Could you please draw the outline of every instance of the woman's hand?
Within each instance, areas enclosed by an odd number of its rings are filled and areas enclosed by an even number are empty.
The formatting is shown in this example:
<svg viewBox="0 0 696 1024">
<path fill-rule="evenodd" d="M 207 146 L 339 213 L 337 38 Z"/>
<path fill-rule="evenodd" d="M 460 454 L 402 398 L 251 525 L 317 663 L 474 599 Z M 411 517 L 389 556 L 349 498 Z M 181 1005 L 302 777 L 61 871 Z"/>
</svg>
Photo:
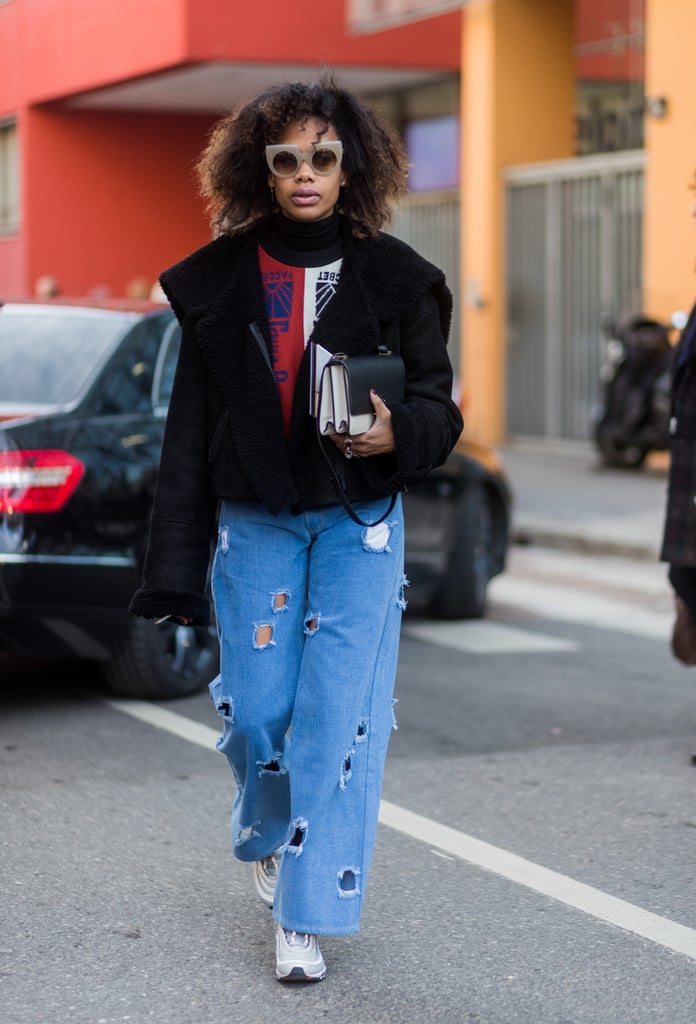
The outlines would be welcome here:
<svg viewBox="0 0 696 1024">
<path fill-rule="evenodd" d="M 382 454 L 386 454 L 395 450 L 395 443 L 391 420 L 391 412 L 375 391 L 371 389 L 370 397 L 376 416 L 375 422 L 368 432 L 350 437 L 343 434 L 329 435 L 331 440 L 346 457 L 366 457 Z"/>
</svg>

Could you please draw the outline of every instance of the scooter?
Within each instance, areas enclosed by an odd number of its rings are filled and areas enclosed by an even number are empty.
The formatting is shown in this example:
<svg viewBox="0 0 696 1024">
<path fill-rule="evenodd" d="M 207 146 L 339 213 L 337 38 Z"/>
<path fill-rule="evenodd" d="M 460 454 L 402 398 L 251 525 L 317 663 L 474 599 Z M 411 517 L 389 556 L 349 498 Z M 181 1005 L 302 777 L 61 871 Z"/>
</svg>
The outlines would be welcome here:
<svg viewBox="0 0 696 1024">
<path fill-rule="evenodd" d="M 670 341 L 671 326 L 638 314 L 617 327 L 612 324 L 605 324 L 605 350 L 600 372 L 604 400 L 594 413 L 594 440 L 606 466 L 640 468 L 650 450 L 666 450 L 669 442 L 670 404 L 670 373 L 673 351 Z"/>
</svg>

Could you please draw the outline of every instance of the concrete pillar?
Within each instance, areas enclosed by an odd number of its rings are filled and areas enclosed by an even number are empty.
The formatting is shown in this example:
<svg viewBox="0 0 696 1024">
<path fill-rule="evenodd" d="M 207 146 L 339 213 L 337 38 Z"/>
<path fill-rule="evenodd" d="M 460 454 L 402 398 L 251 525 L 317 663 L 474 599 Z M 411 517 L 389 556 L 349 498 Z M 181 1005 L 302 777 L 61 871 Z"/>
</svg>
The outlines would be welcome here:
<svg viewBox="0 0 696 1024">
<path fill-rule="evenodd" d="M 471 438 L 487 444 L 498 444 L 504 436 L 505 299 L 504 270 L 504 205 L 503 170 L 506 166 L 573 156 L 574 80 L 573 55 L 574 25 L 574 0 L 475 0 L 464 8 L 462 55 L 462 181 L 461 380 L 466 431 Z"/>
<path fill-rule="evenodd" d="M 676 310 L 690 308 L 696 298 L 696 280 L 694 273 L 696 258 L 696 234 L 690 212 L 696 201 L 696 192 L 692 188 L 696 183 L 696 95 L 693 48 L 696 37 L 696 4 L 687 0 L 646 0 L 646 51 L 645 86 L 649 112 L 652 100 L 665 99 L 666 105 L 663 118 L 647 113 L 645 123 L 646 175 L 644 237 L 644 307 L 653 316 L 666 319 Z"/>
</svg>

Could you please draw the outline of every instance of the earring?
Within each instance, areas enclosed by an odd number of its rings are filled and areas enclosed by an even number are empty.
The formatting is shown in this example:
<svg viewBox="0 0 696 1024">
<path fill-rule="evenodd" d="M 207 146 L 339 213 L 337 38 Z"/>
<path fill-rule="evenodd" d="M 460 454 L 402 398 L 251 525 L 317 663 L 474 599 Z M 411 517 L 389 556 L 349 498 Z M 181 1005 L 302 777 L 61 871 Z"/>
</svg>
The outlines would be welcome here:
<svg viewBox="0 0 696 1024">
<path fill-rule="evenodd" d="M 270 184 L 269 188 L 271 196 L 271 205 L 274 210 L 276 209 L 277 205 L 275 194 L 274 186 Z"/>
</svg>

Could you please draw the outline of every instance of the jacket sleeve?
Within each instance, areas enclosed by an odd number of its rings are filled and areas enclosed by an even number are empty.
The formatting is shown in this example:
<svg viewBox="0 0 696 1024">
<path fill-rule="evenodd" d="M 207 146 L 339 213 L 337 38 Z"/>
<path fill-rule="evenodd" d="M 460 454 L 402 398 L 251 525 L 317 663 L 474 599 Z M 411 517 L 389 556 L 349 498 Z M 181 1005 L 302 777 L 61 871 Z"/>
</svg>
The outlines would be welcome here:
<svg viewBox="0 0 696 1024">
<path fill-rule="evenodd" d="M 413 485 L 424 479 L 433 468 L 444 463 L 463 429 L 463 420 L 459 409 L 451 397 L 453 374 L 442 330 L 441 311 L 433 292 L 429 290 L 401 320 L 398 325 L 399 349 L 406 368 L 406 395 L 404 403 L 389 403 L 395 442 L 394 456 L 363 460 L 361 466 L 367 479 L 377 490 L 388 493 Z M 387 459 L 392 461 L 385 481 L 384 476 Z"/>
<path fill-rule="evenodd" d="M 192 619 L 195 624 L 206 624 L 210 619 L 209 601 L 205 595 L 207 574 L 211 550 L 211 538 L 217 503 L 210 491 L 207 434 L 207 374 L 191 318 L 183 320 L 181 346 L 166 424 L 141 588 L 135 594 L 129 607 L 132 613 L 148 618 L 170 615 Z"/>
</svg>

